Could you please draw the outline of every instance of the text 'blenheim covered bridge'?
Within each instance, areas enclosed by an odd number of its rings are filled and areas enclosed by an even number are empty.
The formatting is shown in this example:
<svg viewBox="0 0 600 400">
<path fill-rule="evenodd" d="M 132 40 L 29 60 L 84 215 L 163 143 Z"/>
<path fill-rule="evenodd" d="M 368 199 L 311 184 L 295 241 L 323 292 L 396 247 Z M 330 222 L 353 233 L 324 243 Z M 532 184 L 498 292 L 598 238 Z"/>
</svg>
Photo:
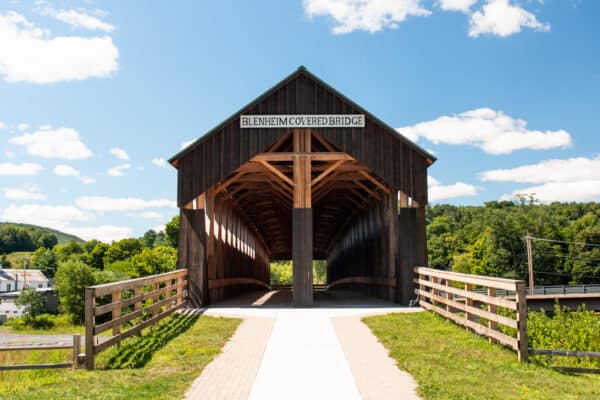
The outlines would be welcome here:
<svg viewBox="0 0 600 400">
<path fill-rule="evenodd" d="M 205 305 L 246 291 L 269 286 L 271 260 L 293 260 L 293 300 L 295 305 L 311 305 L 313 300 L 312 259 L 327 259 L 327 281 L 330 286 L 362 291 L 368 294 L 404 304 L 413 296 L 412 266 L 426 264 L 426 248 L 424 207 L 427 202 L 427 168 L 436 159 L 305 69 L 301 67 L 232 116 L 169 160 L 178 169 L 178 204 L 180 210 L 179 266 L 189 268 L 190 298 L 197 305 Z"/>
</svg>

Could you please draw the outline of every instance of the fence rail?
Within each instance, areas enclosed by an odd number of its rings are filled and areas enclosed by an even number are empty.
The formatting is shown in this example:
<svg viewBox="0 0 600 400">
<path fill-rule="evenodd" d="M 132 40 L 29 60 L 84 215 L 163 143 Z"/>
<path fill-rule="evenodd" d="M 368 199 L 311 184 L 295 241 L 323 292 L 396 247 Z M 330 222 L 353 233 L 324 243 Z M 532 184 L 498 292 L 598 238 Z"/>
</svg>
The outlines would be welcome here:
<svg viewBox="0 0 600 400">
<path fill-rule="evenodd" d="M 39 364 L 4 365 L 0 365 L 0 371 L 13 370 L 42 369 L 67 368 L 77 368 L 79 364 L 81 345 L 81 338 L 79 334 L 73 335 L 73 340 L 72 344 L 48 344 L 28 345 L 14 345 L 0 346 L 0 352 L 17 351 L 28 351 L 51 350 L 65 349 L 66 350 L 72 349 L 72 361 L 63 363 Z"/>
<path fill-rule="evenodd" d="M 414 281 L 419 287 L 419 303 L 421 307 L 433 311 L 454 322 L 489 338 L 490 342 L 497 342 L 514 349 L 517 353 L 519 361 L 526 361 L 528 356 L 527 339 L 527 313 L 525 289 L 525 281 L 505 279 L 443 271 L 424 267 L 414 267 L 415 277 Z M 498 324 L 514 329 L 516 333 L 516 338 L 498 330 Z M 497 291 L 502 291 L 506 294 L 511 293 L 511 297 L 498 296 Z M 500 307 L 508 310 L 500 315 Z M 485 325 L 480 322 L 481 318 L 486 320 Z M 486 292 L 481 292 L 482 287 Z"/>
<path fill-rule="evenodd" d="M 85 323 L 86 327 L 85 344 L 85 363 L 87 369 L 93 369 L 95 364 L 95 356 L 100 352 L 135 334 L 139 334 L 141 330 L 156 323 L 184 305 L 184 301 L 187 296 L 187 269 L 181 269 L 176 271 L 135 279 L 87 287 L 85 291 Z M 97 344 L 96 335 L 112 328 L 112 337 Z M 125 324 L 131 325 L 128 330 L 123 330 Z M 97 304 L 107 302 L 110 296 L 110 302 L 103 304 Z M 144 304 L 150 300 L 152 304 Z M 98 322 L 99 316 L 103 322 Z"/>
</svg>

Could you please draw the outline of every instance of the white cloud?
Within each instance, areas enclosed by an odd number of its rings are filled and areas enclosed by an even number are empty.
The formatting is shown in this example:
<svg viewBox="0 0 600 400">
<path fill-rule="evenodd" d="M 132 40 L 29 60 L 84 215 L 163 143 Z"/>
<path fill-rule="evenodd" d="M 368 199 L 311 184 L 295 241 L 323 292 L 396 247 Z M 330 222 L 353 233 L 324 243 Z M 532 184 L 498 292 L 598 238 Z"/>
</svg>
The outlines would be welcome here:
<svg viewBox="0 0 600 400">
<path fill-rule="evenodd" d="M 54 130 L 41 130 L 34 133 L 24 135 L 11 138 L 9 143 L 25 146 L 28 154 L 45 158 L 53 158 L 74 160 L 81 159 L 86 159 L 92 156 L 92 152 L 81 140 L 77 131 L 71 128 L 66 128 L 62 127 Z"/>
<path fill-rule="evenodd" d="M 509 0 L 487 0 L 487 2 L 480 11 L 474 12 L 471 16 L 470 21 L 469 36 L 473 37 L 477 37 L 483 34 L 495 35 L 505 37 L 519 32 L 524 28 L 530 28 L 537 31 L 546 32 L 550 30 L 550 24 L 539 22 L 535 15 L 517 5 L 512 5 Z"/>
<path fill-rule="evenodd" d="M 12 159 L 16 157 L 16 154 L 14 152 L 10 151 L 5 151 L 4 154 L 6 158 L 10 158 Z"/>
<path fill-rule="evenodd" d="M 25 123 L 21 123 L 17 125 L 17 129 L 20 131 L 24 131 L 30 128 L 31 127 L 27 124 Z"/>
<path fill-rule="evenodd" d="M 484 181 L 508 182 L 527 183 L 568 182 L 579 181 L 600 180 L 600 154 L 594 158 L 588 158 L 582 157 L 566 159 L 555 159 L 542 161 L 536 164 L 531 164 L 509 169 L 499 169 L 482 172 L 479 177 Z"/>
<path fill-rule="evenodd" d="M 470 196 L 474 196 L 478 194 L 478 191 L 476 187 L 470 184 L 459 182 L 449 185 L 443 185 L 436 179 L 428 175 L 429 199 L 432 202 L 453 198 Z"/>
<path fill-rule="evenodd" d="M 39 128 L 39 130 L 48 130 L 52 129 L 52 125 L 48 124 L 44 124 L 46 125 L 41 125 Z"/>
<path fill-rule="evenodd" d="M 116 148 L 111 148 L 110 153 L 118 159 L 121 160 L 129 160 L 129 156 L 127 152 L 121 148 L 115 147 Z"/>
<path fill-rule="evenodd" d="M 153 230 L 157 233 L 166 231 L 165 230 L 165 225 L 159 225 L 161 226 L 156 226 L 151 228 L 149 228 Z"/>
<path fill-rule="evenodd" d="M 161 168 L 166 166 L 166 160 L 163 158 L 153 158 L 152 161 L 153 164 Z"/>
<path fill-rule="evenodd" d="M 193 143 L 195 142 L 195 138 L 194 140 L 185 141 L 181 143 L 181 149 L 183 149 L 187 147 Z"/>
<path fill-rule="evenodd" d="M 107 243 L 109 243 L 133 236 L 132 235 L 132 228 L 124 226 L 102 225 L 101 226 L 85 227 L 71 227 L 64 230 L 67 232 L 73 234 L 85 240 L 90 240 L 95 239 Z"/>
<path fill-rule="evenodd" d="M 540 185 L 529 187 L 522 189 L 514 190 L 511 197 L 513 198 L 519 195 L 533 195 L 535 199 L 539 200 L 544 203 L 555 202 L 596 202 L 600 201 L 600 180 L 589 180 L 585 181 L 565 182 L 551 182 Z M 505 199 L 509 197 L 505 195 Z"/>
<path fill-rule="evenodd" d="M 95 182 L 95 179 L 92 178 L 88 176 L 82 176 L 80 179 L 83 184 L 90 184 Z"/>
<path fill-rule="evenodd" d="M 514 190 L 511 195 L 504 195 L 502 199 L 507 199 L 519 194 L 533 194 L 535 198 L 543 202 L 564 201 L 600 201 L 600 154 L 594 158 L 576 157 L 578 158 L 545 160 L 535 164 L 526 165 L 514 168 L 485 171 L 480 174 L 480 178 L 484 181 L 507 182 L 536 184 L 535 186 Z"/>
<path fill-rule="evenodd" d="M 105 22 L 95 16 L 71 9 L 72 10 L 57 10 L 47 7 L 42 10 L 43 14 L 51 17 L 75 27 L 91 30 L 98 30 L 106 32 L 112 32 L 115 28 L 112 24 Z"/>
<path fill-rule="evenodd" d="M 26 185 L 22 188 L 4 188 L 5 198 L 13 200 L 45 200 L 46 196 L 40 191 L 39 187 L 32 185 Z"/>
<path fill-rule="evenodd" d="M 71 166 L 67 165 L 57 165 L 54 169 L 54 174 L 59 176 L 78 177 L 82 183 L 87 184 L 95 183 L 94 179 L 87 176 L 82 176 L 80 171 Z"/>
<path fill-rule="evenodd" d="M 90 215 L 83 212 L 77 208 L 72 206 L 58 206 L 31 204 L 18 206 L 13 204 L 6 208 L 2 214 L 2 220 L 12 222 L 32 224 L 48 227 L 61 230 L 67 227 L 71 222 L 88 221 L 92 219 Z"/>
<path fill-rule="evenodd" d="M 57 165 L 54 169 L 54 174 L 58 175 L 59 176 L 68 176 L 77 177 L 81 174 L 78 170 L 71 166 L 67 165 Z"/>
<path fill-rule="evenodd" d="M 394 29 L 409 16 L 428 16 L 431 12 L 421 6 L 421 0 L 304 0 L 304 11 L 309 17 L 324 16 L 332 18 L 335 23 L 332 29 L 334 34 L 345 34 L 357 30 L 363 30 L 372 33 L 380 31 L 385 28 Z"/>
<path fill-rule="evenodd" d="M 50 31 L 36 27 L 22 15 L 12 11 L 0 15 L 0 75 L 4 75 L 5 80 L 9 82 L 28 82 L 42 84 L 63 81 L 82 80 L 94 77 L 107 77 L 117 70 L 118 64 L 119 51 L 109 36 L 97 37 L 63 36 L 56 36 L 52 37 Z"/>
<path fill-rule="evenodd" d="M 2 129 L 6 127 L 6 126 L 1 120 L 0 122 L 0 129 Z"/>
<path fill-rule="evenodd" d="M 32 163 L 23 163 L 19 164 L 11 163 L 0 163 L 0 175 L 11 175 L 16 176 L 33 175 L 37 174 L 44 169 L 40 164 Z"/>
<path fill-rule="evenodd" d="M 135 211 L 150 208 L 176 208 L 176 202 L 167 199 L 147 200 L 137 198 L 117 198 L 101 196 L 85 196 L 77 199 L 75 204 L 79 207 L 83 209 L 95 211 Z"/>
<path fill-rule="evenodd" d="M 108 170 L 107 173 L 110 176 L 117 177 L 124 176 L 126 170 L 130 169 L 131 165 L 126 163 L 127 164 L 121 164 L 113 167 Z"/>
<path fill-rule="evenodd" d="M 163 215 L 157 212 L 151 211 L 145 211 L 147 212 L 133 213 L 128 215 L 135 218 L 150 219 L 159 219 L 159 220 L 164 218 Z"/>
<path fill-rule="evenodd" d="M 491 154 L 509 154 L 516 150 L 526 149 L 539 150 L 571 146 L 571 135 L 565 130 L 546 131 L 532 130 L 527 129 L 527 122 L 521 119 L 514 119 L 501 111 L 497 111 L 487 108 L 481 108 L 450 116 L 442 116 L 434 120 L 424 122 L 411 126 L 397 129 L 401 134 L 414 141 L 421 137 L 423 137 L 436 144 L 440 143 L 458 145 L 469 145 L 478 147 Z"/>
<path fill-rule="evenodd" d="M 445 11 L 458 11 L 466 13 L 470 13 L 470 8 L 479 0 L 440 0 L 438 4 L 441 9 Z"/>
</svg>

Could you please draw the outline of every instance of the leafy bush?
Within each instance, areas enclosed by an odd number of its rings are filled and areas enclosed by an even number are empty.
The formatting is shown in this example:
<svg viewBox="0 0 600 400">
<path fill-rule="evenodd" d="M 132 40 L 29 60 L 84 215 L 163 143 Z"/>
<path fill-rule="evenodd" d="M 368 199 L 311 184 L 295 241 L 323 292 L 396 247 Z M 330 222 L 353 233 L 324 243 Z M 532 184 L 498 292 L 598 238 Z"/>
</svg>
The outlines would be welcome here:
<svg viewBox="0 0 600 400">
<path fill-rule="evenodd" d="M 543 312 L 530 312 L 528 318 L 528 340 L 530 348 L 558 350 L 572 350 L 600 352 L 600 317 L 591 310 L 587 310 L 584 305 L 572 312 L 566 307 L 561 308 L 557 303 L 551 316 Z M 569 357 L 558 357 L 536 356 L 535 359 L 546 365 L 556 365 L 569 367 L 592 368 L 600 368 L 600 360 L 596 359 Z"/>
<path fill-rule="evenodd" d="M 36 329 L 45 330 L 52 328 L 55 324 L 55 316 L 48 314 L 41 314 L 33 317 L 26 315 L 19 318 L 12 318 L 8 319 L 6 325 L 16 330 L 24 330 L 30 328 Z"/>
</svg>

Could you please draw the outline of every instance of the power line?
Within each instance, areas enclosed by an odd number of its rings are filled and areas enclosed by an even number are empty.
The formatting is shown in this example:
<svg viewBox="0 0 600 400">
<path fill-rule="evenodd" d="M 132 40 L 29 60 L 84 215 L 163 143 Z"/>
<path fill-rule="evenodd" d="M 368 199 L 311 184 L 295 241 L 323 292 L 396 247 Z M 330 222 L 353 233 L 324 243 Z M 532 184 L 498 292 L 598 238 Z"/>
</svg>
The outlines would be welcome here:
<svg viewBox="0 0 600 400">
<path fill-rule="evenodd" d="M 551 242 L 567 244 L 572 244 L 588 246 L 593 247 L 600 247 L 600 244 L 596 244 L 581 242 L 564 241 L 560 240 L 556 240 L 541 238 L 530 236 L 531 239 L 541 241 Z"/>
<path fill-rule="evenodd" d="M 550 275 L 565 276 L 569 276 L 573 277 L 575 276 L 580 278 L 599 279 L 600 279 L 600 276 L 595 276 L 579 275 L 567 273 L 557 273 L 542 271 L 535 271 L 536 274 L 545 274 Z"/>
<path fill-rule="evenodd" d="M 574 259 L 586 261 L 600 261 L 599 257 L 597 258 L 578 257 L 566 255 L 562 255 L 546 253 L 535 252 L 535 254 L 546 256 Z"/>
</svg>

